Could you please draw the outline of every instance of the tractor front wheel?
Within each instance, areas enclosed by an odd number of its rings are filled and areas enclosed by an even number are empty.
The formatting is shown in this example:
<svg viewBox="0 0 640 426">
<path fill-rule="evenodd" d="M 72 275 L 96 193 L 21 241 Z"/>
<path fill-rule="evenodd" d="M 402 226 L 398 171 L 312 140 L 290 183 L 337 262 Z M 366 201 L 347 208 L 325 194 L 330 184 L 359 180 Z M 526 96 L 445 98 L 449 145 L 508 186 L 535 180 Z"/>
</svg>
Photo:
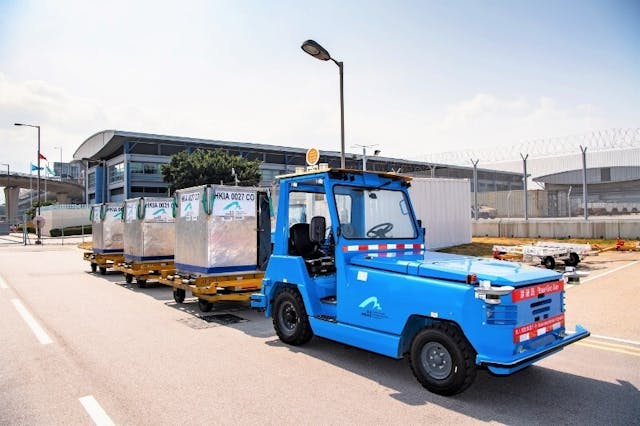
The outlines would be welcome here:
<svg viewBox="0 0 640 426">
<path fill-rule="evenodd" d="M 313 336 L 313 332 L 311 328 L 302 297 L 297 289 L 287 288 L 283 288 L 277 295 L 274 302 L 274 307 L 272 317 L 275 331 L 282 342 L 292 345 L 301 345 L 309 341 Z"/>
<path fill-rule="evenodd" d="M 445 323 L 435 323 L 420 331 L 413 339 L 410 351 L 410 365 L 415 376 L 422 386 L 434 393 L 447 396 L 461 392 L 471 385 L 476 376 L 475 351 L 459 329 L 453 325 Z"/>
</svg>

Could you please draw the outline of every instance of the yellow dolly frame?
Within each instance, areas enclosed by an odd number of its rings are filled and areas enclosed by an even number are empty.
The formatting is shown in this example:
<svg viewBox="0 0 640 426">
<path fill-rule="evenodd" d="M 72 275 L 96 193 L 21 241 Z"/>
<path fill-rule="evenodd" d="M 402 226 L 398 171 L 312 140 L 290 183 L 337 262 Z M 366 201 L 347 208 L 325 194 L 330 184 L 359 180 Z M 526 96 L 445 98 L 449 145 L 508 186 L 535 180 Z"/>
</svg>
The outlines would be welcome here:
<svg viewBox="0 0 640 426">
<path fill-rule="evenodd" d="M 183 303 L 186 295 L 186 291 L 191 291 L 192 295 L 198 298 L 198 303 L 199 307 L 202 312 L 209 312 L 213 307 L 213 302 L 230 301 L 249 301 L 252 294 L 261 288 L 264 274 L 261 270 L 256 272 L 228 274 L 228 273 L 202 276 L 198 277 L 185 277 L 175 274 L 163 273 L 158 281 L 163 284 L 172 287 L 174 299 L 177 303 Z"/>
<path fill-rule="evenodd" d="M 124 261 L 124 257 L 123 253 L 97 253 L 90 251 L 86 251 L 83 255 L 83 260 L 90 262 L 91 266 L 91 271 L 94 273 L 99 269 L 101 275 L 105 275 L 108 268 L 114 268 L 120 263 Z"/>
<path fill-rule="evenodd" d="M 158 280 L 163 274 L 172 274 L 175 272 L 173 260 L 167 260 L 163 261 L 141 262 L 121 262 L 115 267 L 125 275 L 125 280 L 130 285 L 135 277 L 137 285 L 141 288 L 146 287 L 147 281 L 150 280 Z"/>
</svg>

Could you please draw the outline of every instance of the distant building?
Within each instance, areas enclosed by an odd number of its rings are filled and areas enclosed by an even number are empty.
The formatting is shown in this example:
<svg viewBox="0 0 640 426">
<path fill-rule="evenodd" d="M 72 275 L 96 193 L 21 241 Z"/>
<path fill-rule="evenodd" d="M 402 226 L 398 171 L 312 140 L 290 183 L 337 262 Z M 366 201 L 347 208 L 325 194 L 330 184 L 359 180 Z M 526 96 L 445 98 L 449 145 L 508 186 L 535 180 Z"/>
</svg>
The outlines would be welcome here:
<svg viewBox="0 0 640 426">
<path fill-rule="evenodd" d="M 127 198 L 147 196 L 162 196 L 167 194 L 167 184 L 163 181 L 160 166 L 169 162 L 172 155 L 182 151 L 192 152 L 197 149 L 222 149 L 232 154 L 241 156 L 249 160 L 261 160 L 261 185 L 265 186 L 273 184 L 275 176 L 294 171 L 296 166 L 304 166 L 306 149 L 253 143 L 224 141 L 160 135 L 113 130 L 107 130 L 96 133 L 83 142 L 73 155 L 74 161 L 82 167 L 80 174 L 86 171 L 87 177 L 85 184 L 88 203 L 99 203 L 105 201 L 121 201 Z M 473 171 L 472 167 L 456 166 L 376 156 L 367 156 L 367 169 L 379 171 L 393 171 L 416 176 L 458 178 L 472 179 Z M 517 173 L 478 169 L 479 191 L 514 190 L 523 188 L 522 175 Z M 340 151 L 320 151 L 320 162 L 327 163 L 332 167 L 340 167 Z M 346 168 L 362 169 L 362 155 L 347 154 Z"/>
</svg>

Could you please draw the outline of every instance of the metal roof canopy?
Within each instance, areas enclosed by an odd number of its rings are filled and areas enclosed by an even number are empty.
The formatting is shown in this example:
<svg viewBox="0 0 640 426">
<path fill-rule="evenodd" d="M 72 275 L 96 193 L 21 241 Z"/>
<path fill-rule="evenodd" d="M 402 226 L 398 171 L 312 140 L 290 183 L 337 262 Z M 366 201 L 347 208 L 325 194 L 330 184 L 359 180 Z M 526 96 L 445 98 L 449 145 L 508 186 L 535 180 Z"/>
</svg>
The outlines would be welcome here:
<svg viewBox="0 0 640 426">
<path fill-rule="evenodd" d="M 74 160 L 79 161 L 85 158 L 93 160 L 100 160 L 107 159 L 119 153 L 123 148 L 125 140 L 147 143 L 172 143 L 178 145 L 199 145 L 203 147 L 230 149 L 245 149 L 265 152 L 298 154 L 304 156 L 307 150 L 306 148 L 290 147 L 257 143 L 237 142 L 152 134 L 115 130 L 103 130 L 92 135 L 81 144 L 73 154 Z M 420 167 L 434 167 L 442 169 L 472 170 L 472 167 L 459 166 L 386 157 L 377 156 L 368 158 L 368 162 L 405 164 Z M 521 178 L 521 173 L 508 172 L 479 168 L 478 171 L 497 173 L 505 176 Z M 340 151 L 322 151 L 321 154 L 326 157 L 340 159 Z"/>
</svg>

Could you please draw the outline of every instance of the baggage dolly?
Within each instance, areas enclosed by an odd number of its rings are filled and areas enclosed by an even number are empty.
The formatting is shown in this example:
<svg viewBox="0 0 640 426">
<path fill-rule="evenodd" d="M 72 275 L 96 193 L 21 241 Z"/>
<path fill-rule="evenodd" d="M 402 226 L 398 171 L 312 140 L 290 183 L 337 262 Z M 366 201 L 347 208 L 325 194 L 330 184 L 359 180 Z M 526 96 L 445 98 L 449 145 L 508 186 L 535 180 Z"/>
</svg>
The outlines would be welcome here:
<svg viewBox="0 0 640 426">
<path fill-rule="evenodd" d="M 264 276 L 264 272 L 260 271 L 251 272 L 227 273 L 198 276 L 171 274 L 164 271 L 158 281 L 162 284 L 172 287 L 174 299 L 177 303 L 183 303 L 186 295 L 187 290 L 191 292 L 193 296 L 198 298 L 198 303 L 199 307 L 202 312 L 210 312 L 215 302 L 231 301 L 242 302 L 250 301 L 251 294 L 260 289 L 262 285 L 262 280 Z"/>
<path fill-rule="evenodd" d="M 83 255 L 83 260 L 90 262 L 91 266 L 91 272 L 95 273 L 99 269 L 101 275 L 106 275 L 107 269 L 110 268 L 115 268 L 120 263 L 124 261 L 124 256 L 122 252 L 116 253 L 97 253 L 92 251 L 90 252 L 86 251 Z"/>
<path fill-rule="evenodd" d="M 175 272 L 173 261 L 134 262 L 136 261 L 129 262 L 123 261 L 116 266 L 116 269 L 124 273 L 126 284 L 132 284 L 134 277 L 137 285 L 141 288 L 145 288 L 148 280 L 158 280 L 164 271 L 165 274 L 171 274 Z"/>
</svg>

